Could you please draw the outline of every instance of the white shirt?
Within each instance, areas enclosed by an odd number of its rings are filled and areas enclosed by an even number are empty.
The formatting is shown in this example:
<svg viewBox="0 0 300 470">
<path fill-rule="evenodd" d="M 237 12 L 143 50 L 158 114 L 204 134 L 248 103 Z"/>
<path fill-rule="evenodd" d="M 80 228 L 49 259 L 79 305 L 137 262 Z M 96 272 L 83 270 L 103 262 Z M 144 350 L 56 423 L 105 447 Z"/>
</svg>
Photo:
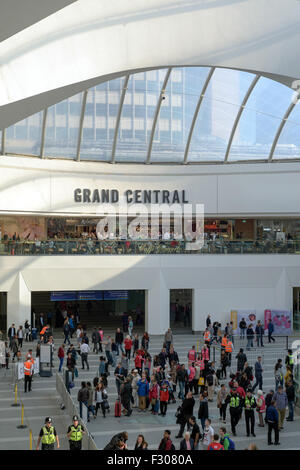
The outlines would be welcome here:
<svg viewBox="0 0 300 470">
<path fill-rule="evenodd" d="M 87 343 L 83 343 L 80 347 L 81 353 L 88 353 L 90 352 L 90 348 L 88 344 Z"/>
<path fill-rule="evenodd" d="M 205 426 L 204 433 L 203 445 L 208 446 L 209 446 L 213 439 L 214 434 L 214 430 L 211 425 L 210 427 Z"/>
</svg>

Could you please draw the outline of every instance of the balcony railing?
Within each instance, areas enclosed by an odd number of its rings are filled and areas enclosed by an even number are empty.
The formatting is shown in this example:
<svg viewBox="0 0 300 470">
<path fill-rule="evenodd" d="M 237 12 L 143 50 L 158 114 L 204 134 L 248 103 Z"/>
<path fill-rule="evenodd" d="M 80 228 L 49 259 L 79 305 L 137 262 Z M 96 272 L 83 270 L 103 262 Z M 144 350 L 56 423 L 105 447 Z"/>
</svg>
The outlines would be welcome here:
<svg viewBox="0 0 300 470">
<path fill-rule="evenodd" d="M 162 240 L 72 240 L 49 240 L 33 242 L 27 241 L 4 241 L 0 242 L 0 256 L 28 256 L 51 255 L 139 255 L 162 254 L 300 254 L 300 241 L 277 242 L 269 241 L 223 241 L 219 240 L 211 241 L 206 241 L 201 248 L 190 249 L 188 241 Z"/>
</svg>

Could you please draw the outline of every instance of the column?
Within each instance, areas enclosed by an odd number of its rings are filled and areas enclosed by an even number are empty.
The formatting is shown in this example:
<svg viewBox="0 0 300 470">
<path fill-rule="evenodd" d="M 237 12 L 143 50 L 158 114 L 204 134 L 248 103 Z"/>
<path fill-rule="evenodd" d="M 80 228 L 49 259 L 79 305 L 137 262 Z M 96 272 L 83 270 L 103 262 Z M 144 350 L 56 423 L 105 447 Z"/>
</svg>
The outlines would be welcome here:
<svg viewBox="0 0 300 470">
<path fill-rule="evenodd" d="M 24 325 L 25 320 L 31 321 L 31 292 L 28 288 L 20 271 L 17 275 L 11 288 L 7 295 L 7 325 L 8 329 L 13 322 L 17 329 L 19 325 Z"/>
<path fill-rule="evenodd" d="M 145 292 L 145 328 L 147 332 L 151 335 L 163 335 L 170 326 L 170 294 L 169 290 L 166 285 L 161 273 L 154 282 L 153 286 Z"/>
</svg>

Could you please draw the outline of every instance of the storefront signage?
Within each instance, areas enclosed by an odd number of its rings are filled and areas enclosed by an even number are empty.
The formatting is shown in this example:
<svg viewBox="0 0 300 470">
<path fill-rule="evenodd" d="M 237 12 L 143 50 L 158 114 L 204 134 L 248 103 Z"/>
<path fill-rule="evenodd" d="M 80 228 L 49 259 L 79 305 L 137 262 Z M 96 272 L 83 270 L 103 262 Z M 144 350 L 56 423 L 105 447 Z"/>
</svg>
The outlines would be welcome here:
<svg viewBox="0 0 300 470">
<path fill-rule="evenodd" d="M 166 190 L 142 190 L 140 189 L 134 190 L 129 189 L 124 192 L 123 196 L 126 203 L 129 204 L 133 203 L 150 204 L 186 204 L 189 202 L 187 199 L 185 190 L 176 190 L 172 191 Z M 74 191 L 74 203 L 117 203 L 120 199 L 120 192 L 116 189 L 100 189 L 76 188 Z"/>
</svg>

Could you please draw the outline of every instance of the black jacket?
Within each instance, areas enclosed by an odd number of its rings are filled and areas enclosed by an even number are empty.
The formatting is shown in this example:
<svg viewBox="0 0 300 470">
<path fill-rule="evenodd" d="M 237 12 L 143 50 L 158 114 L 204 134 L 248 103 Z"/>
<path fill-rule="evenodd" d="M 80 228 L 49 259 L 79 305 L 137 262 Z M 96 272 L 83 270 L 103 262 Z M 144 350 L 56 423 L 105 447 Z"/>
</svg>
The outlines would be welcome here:
<svg viewBox="0 0 300 470">
<path fill-rule="evenodd" d="M 200 402 L 200 404 L 198 412 L 198 419 L 207 419 L 208 417 L 208 402 L 205 400 L 204 400 Z"/>
<path fill-rule="evenodd" d="M 123 340 L 124 336 L 122 332 L 116 332 L 115 337 L 115 342 L 121 344 L 123 343 Z"/>
<path fill-rule="evenodd" d="M 188 417 L 193 415 L 193 410 L 195 403 L 195 402 L 194 398 L 186 398 L 183 400 L 182 407 L 182 411 L 184 416 Z"/>
<path fill-rule="evenodd" d="M 294 385 L 290 385 L 292 386 L 287 386 L 286 389 L 286 393 L 288 401 L 290 402 L 295 400 L 295 389 Z"/>
</svg>

